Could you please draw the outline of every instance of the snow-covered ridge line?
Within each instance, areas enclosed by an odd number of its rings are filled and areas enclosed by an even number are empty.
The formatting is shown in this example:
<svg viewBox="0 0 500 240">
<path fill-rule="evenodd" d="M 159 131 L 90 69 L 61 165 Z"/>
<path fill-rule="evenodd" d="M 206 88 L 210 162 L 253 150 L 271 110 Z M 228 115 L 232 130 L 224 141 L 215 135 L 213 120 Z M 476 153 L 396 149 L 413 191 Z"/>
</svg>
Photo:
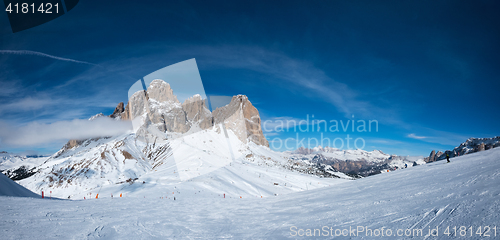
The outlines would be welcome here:
<svg viewBox="0 0 500 240">
<path fill-rule="evenodd" d="M 432 162 L 441 160 L 446 159 L 447 154 L 451 158 L 464 155 L 473 153 L 487 150 L 495 148 L 500 146 L 500 136 L 489 138 L 470 138 L 456 147 L 452 150 L 447 150 L 444 152 L 438 151 L 436 152 L 435 150 L 431 151 L 430 155 L 424 159 L 427 162 Z"/>
<path fill-rule="evenodd" d="M 406 168 L 422 164 L 425 164 L 422 157 L 399 156 L 386 154 L 379 150 L 367 151 L 359 149 L 353 150 L 344 150 L 328 147 L 317 146 L 312 149 L 301 147 L 294 151 L 285 153 L 293 160 L 300 160 L 312 165 L 325 165 L 329 166 L 336 171 L 355 177 L 364 177 L 397 169 Z"/>
</svg>

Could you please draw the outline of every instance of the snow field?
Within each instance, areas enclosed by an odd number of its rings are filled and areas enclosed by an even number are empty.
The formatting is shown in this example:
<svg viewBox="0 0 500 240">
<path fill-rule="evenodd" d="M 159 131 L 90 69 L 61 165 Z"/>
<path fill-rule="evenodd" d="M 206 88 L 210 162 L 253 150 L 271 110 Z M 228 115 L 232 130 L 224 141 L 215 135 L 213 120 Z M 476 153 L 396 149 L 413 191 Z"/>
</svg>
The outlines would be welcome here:
<svg viewBox="0 0 500 240">
<path fill-rule="evenodd" d="M 151 197 L 141 198 L 139 193 L 158 192 L 156 187 L 139 186 L 133 197 L 111 198 L 71 201 L 26 198 L 0 197 L 0 211 L 2 215 L 0 226 L 3 239 L 34 238 L 76 238 L 80 239 L 111 238 L 133 239 L 198 238 L 208 239 L 221 238 L 234 238 L 238 239 L 259 238 L 273 239 L 300 238 L 297 234 L 313 233 L 328 237 L 325 231 L 313 231 L 325 227 L 333 231 L 359 227 L 373 231 L 366 237 L 367 232 L 356 232 L 356 236 L 345 237 L 352 239 L 385 239 L 389 237 L 374 237 L 375 229 L 391 229 L 393 239 L 455 239 L 460 237 L 460 230 L 454 232 L 453 228 L 467 227 L 467 239 L 496 239 L 493 230 L 500 222 L 500 148 L 473 154 L 453 158 L 451 163 L 437 162 L 352 181 L 342 181 L 333 186 L 263 198 L 252 197 L 230 198 L 207 194 L 194 197 L 182 197 L 189 187 L 200 186 L 202 181 L 208 181 L 209 176 L 239 180 L 230 173 L 236 172 L 246 178 L 245 170 L 252 163 L 236 165 L 221 176 L 216 171 L 205 175 L 205 179 L 187 181 L 175 201 L 170 198 Z M 398 229 L 422 229 L 423 235 L 428 235 L 428 230 L 438 228 L 438 237 L 427 236 L 396 236 Z M 479 233 L 490 237 L 476 235 L 478 227 L 482 227 Z M 444 234 L 448 226 L 450 236 Z M 487 233 L 485 226 L 491 227 Z"/>
</svg>

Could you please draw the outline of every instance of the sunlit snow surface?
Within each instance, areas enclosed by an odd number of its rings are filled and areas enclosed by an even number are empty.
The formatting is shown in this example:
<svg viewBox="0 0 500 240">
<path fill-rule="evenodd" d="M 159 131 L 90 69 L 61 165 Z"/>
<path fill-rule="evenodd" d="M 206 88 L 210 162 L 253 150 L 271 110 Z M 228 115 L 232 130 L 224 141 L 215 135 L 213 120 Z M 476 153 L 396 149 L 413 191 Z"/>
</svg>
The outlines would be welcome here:
<svg viewBox="0 0 500 240">
<path fill-rule="evenodd" d="M 178 238 L 182 239 L 245 238 L 298 238 L 290 228 L 294 226 L 298 229 L 319 229 L 325 226 L 338 229 L 361 226 L 372 229 L 391 229 L 395 235 L 397 229 L 424 229 L 424 235 L 431 229 L 439 227 L 439 237 L 427 237 L 427 239 L 454 239 L 458 237 L 444 235 L 446 227 L 473 227 L 472 238 L 468 229 L 468 239 L 483 239 L 475 233 L 478 227 L 490 226 L 489 239 L 498 239 L 498 234 L 494 237 L 493 227 L 500 225 L 500 148 L 450 159 L 452 163 L 438 162 L 369 177 L 353 181 L 344 181 L 332 186 L 306 191 L 268 197 L 247 196 L 240 198 L 233 193 L 225 196 L 211 193 L 196 192 L 194 182 L 167 192 L 160 192 L 157 188 L 144 186 L 141 192 L 144 196 L 139 195 L 76 201 L 7 197 L 0 197 L 0 227 L 2 239 L 86 238 L 145 239 Z M 239 182 L 238 177 L 245 169 L 243 164 L 234 170 L 234 181 Z M 388 237 L 367 237 L 361 232 L 358 237 L 352 236 L 345 238 L 384 239 Z M 215 172 L 205 175 L 204 181 L 209 181 L 209 176 L 216 177 Z M 426 239 L 420 235 L 414 239 Z"/>
</svg>

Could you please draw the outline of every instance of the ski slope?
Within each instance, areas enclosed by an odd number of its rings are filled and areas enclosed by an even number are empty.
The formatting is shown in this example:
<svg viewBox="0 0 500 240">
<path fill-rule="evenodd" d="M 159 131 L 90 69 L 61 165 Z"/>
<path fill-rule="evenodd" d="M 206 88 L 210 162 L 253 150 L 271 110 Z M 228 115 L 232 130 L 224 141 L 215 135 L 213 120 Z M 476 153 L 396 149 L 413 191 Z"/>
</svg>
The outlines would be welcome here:
<svg viewBox="0 0 500 240">
<path fill-rule="evenodd" d="M 38 193 L 51 191 L 53 197 L 78 200 L 92 198 L 99 192 L 101 198 L 110 198 L 121 194 L 130 197 L 161 197 L 173 192 L 180 192 L 183 196 L 192 195 L 216 198 L 221 194 L 226 194 L 229 198 L 266 197 L 331 186 L 348 180 L 350 177 L 339 173 L 340 178 L 322 178 L 316 175 L 303 173 L 289 169 L 291 165 L 283 154 L 252 143 L 243 144 L 232 131 L 228 130 L 228 137 L 216 129 L 210 129 L 201 131 L 160 144 L 147 144 L 136 140 L 135 134 L 126 134 L 115 138 L 91 140 L 81 146 L 67 150 L 61 154 L 57 153 L 38 166 L 37 175 L 18 181 L 23 186 Z M 131 156 L 127 158 L 125 152 Z"/>
<path fill-rule="evenodd" d="M 24 197 L 38 198 L 39 196 L 8 178 L 8 177 L 1 173 L 0 174 L 0 196 Z"/>
<path fill-rule="evenodd" d="M 490 150 L 451 159 L 451 164 L 442 161 L 369 177 L 353 181 L 345 181 L 333 186 L 318 189 L 262 198 L 253 197 L 233 198 L 175 192 L 176 201 L 169 195 L 150 197 L 120 197 L 73 201 L 24 198 L 0 197 L 0 227 L 3 239 L 33 238 L 75 238 L 82 239 L 109 238 L 132 239 L 199 238 L 203 239 L 224 238 L 270 238 L 275 239 L 300 238 L 292 234 L 306 234 L 308 229 L 321 229 L 325 226 L 333 231 L 361 227 L 370 229 L 374 235 L 377 229 L 391 229 L 394 239 L 455 239 L 453 227 L 457 228 L 456 234 L 460 237 L 460 226 L 467 227 L 467 239 L 499 238 L 492 228 L 500 224 L 500 149 Z M 398 229 L 414 231 L 421 228 L 424 235 L 438 226 L 438 237 L 412 236 L 395 236 Z M 354 239 L 375 239 L 364 232 L 356 232 L 356 236 L 347 237 Z M 481 238 L 476 232 L 481 225 L 481 233 L 491 236 Z M 448 226 L 451 236 L 444 235 Z M 469 226 L 474 230 L 471 237 Z M 144 194 L 148 188 L 143 187 Z M 490 227 L 487 232 L 484 226 Z"/>
</svg>

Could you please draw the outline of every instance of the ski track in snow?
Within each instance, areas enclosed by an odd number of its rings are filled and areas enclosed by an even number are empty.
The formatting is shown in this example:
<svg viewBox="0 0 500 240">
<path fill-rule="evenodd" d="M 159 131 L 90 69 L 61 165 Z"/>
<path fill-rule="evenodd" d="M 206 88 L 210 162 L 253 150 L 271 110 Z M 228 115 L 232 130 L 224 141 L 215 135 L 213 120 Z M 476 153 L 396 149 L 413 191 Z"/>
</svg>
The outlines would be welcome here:
<svg viewBox="0 0 500 240">
<path fill-rule="evenodd" d="M 397 229 L 422 229 L 425 236 L 429 229 L 439 228 L 439 237 L 393 237 L 393 239 L 455 239 L 461 236 L 447 236 L 442 233 L 446 227 L 474 226 L 474 234 L 463 239 L 484 239 L 475 233 L 478 226 L 500 226 L 500 148 L 453 158 L 450 165 L 439 162 L 377 175 L 353 181 L 345 181 L 333 186 L 275 196 L 264 197 L 224 198 L 211 194 L 193 194 L 197 191 L 188 192 L 187 188 L 196 185 L 186 185 L 184 189 L 176 189 L 180 192 L 176 201 L 167 196 L 161 200 L 154 188 L 146 188 L 139 194 L 147 196 L 132 196 L 84 200 L 56 200 L 10 197 L 0 197 L 0 227 L 2 239 L 98 239 L 212 239 L 216 238 L 253 239 L 272 239 L 301 238 L 291 235 L 290 227 L 295 226 L 299 229 L 320 229 L 324 226 L 340 229 L 361 226 L 372 229 L 389 228 L 395 233 Z M 245 168 L 233 168 L 231 174 L 234 181 L 242 181 L 245 185 L 247 180 L 237 174 Z M 384 239 L 388 237 L 368 237 L 361 233 L 359 237 L 350 236 L 345 239 Z"/>
</svg>

